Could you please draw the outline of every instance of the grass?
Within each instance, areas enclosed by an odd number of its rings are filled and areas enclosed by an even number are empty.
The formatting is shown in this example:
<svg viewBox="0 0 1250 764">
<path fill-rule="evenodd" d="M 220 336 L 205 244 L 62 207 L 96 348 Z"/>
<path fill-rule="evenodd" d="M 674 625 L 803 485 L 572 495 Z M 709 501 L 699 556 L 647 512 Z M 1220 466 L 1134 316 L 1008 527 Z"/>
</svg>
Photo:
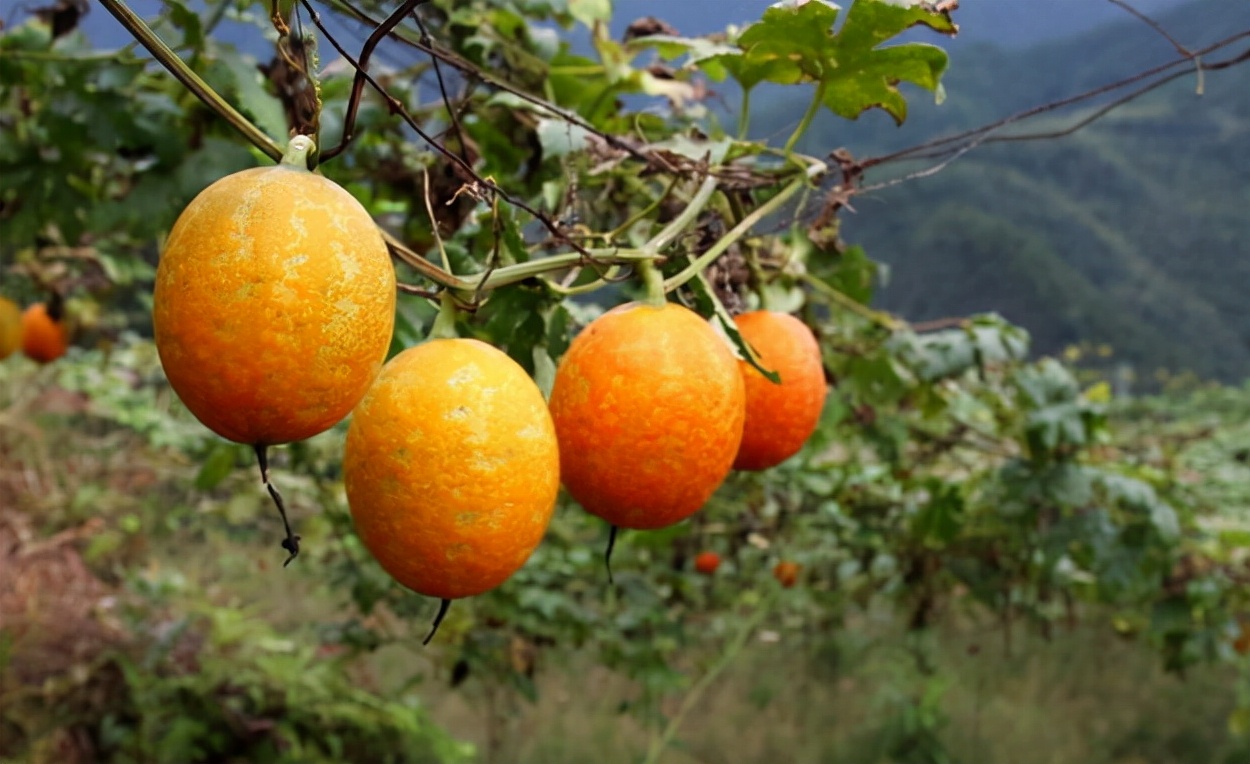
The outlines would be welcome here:
<svg viewBox="0 0 1250 764">
<path fill-rule="evenodd" d="M 1048 640 L 1019 636 L 1009 652 L 997 626 L 946 623 L 935 632 L 920 638 L 903 634 L 893 622 L 864 620 L 850 632 L 805 642 L 800 652 L 792 644 L 755 641 L 694 709 L 672 749 L 660 760 L 666 764 L 799 764 L 951 761 L 968 764 L 1229 764 L 1250 760 L 1250 745 L 1231 737 L 1227 728 L 1238 679 L 1211 667 L 1182 678 L 1164 673 L 1153 650 L 1117 636 L 1105 622 L 1094 618 Z M 429 695 L 436 719 L 456 735 L 490 752 L 492 736 L 499 738 L 488 764 L 553 764 L 594 761 L 606 764 L 637 764 L 645 753 L 651 733 L 620 708 L 639 695 L 635 684 L 595 667 L 589 656 L 558 654 L 540 678 L 538 703 L 517 705 L 509 717 L 493 721 L 480 686 L 458 693 L 432 688 Z M 926 745 L 922 706 L 928 694 L 934 745 Z M 914 651 L 926 654 L 933 673 L 924 676 L 915 666 Z"/>
<path fill-rule="evenodd" d="M 950 610 L 934 631 L 911 635 L 884 609 L 862 614 L 836 634 L 793 633 L 782 626 L 761 630 L 694 706 L 661 761 L 667 764 L 841 763 L 1078 764 L 1232 764 L 1250 761 L 1250 743 L 1229 733 L 1228 720 L 1240 692 L 1250 691 L 1250 661 L 1243 661 L 1240 677 L 1216 668 L 1195 669 L 1184 679 L 1165 674 L 1150 647 L 1116 636 L 1104 617 L 1089 612 L 1072 630 L 1058 629 L 1050 642 L 1014 628 L 1009 650 L 1001 626 Z M 266 619 L 290 640 L 317 640 L 317 625 L 351 617 L 344 594 L 321 580 L 313 554 L 282 572 L 274 519 L 251 471 L 238 468 L 213 492 L 192 489 L 200 465 L 91 418 L 62 396 L 49 395 L 51 375 L 47 371 L 21 378 L 0 374 L 0 509 L 23 511 L 53 533 L 98 516 L 105 522 L 97 538 L 113 538 L 113 547 L 89 540 L 83 548 L 115 567 L 100 571 L 111 582 L 118 566 L 175 569 L 214 602 Z M 454 690 L 446 679 L 456 655 L 448 643 L 421 650 L 416 644 L 428 624 L 403 622 L 381 613 L 389 631 L 410 638 L 372 653 L 354 669 L 357 683 L 390 697 L 415 685 L 434 719 L 457 737 L 475 743 L 483 764 L 640 763 L 661 725 L 647 725 L 640 710 L 674 714 L 682 697 L 666 696 L 654 709 L 642 705 L 639 684 L 600 667 L 588 652 L 543 647 L 535 676 L 537 699 L 531 703 L 503 683 L 473 676 Z M 288 475 L 291 507 L 318 546 L 333 541 L 317 535 L 316 506 Z"/>
</svg>

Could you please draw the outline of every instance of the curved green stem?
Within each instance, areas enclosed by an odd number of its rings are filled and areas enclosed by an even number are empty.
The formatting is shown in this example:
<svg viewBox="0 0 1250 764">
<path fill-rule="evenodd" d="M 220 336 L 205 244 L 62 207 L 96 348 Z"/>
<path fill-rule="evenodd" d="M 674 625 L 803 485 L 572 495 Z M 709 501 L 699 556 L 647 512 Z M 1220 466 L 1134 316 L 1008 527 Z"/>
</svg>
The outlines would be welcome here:
<svg viewBox="0 0 1250 764">
<path fill-rule="evenodd" d="M 657 197 L 610 232 L 602 237 L 609 243 L 626 232 L 640 220 L 646 217 L 659 207 L 663 200 L 669 196 L 679 181 L 679 177 L 674 177 L 662 194 Z"/>
<path fill-rule="evenodd" d="M 597 290 L 609 284 L 614 279 L 620 271 L 620 266 L 614 265 L 608 268 L 604 276 L 577 286 L 565 286 L 547 278 L 541 278 L 546 287 L 555 293 L 565 296 L 571 296 L 589 293 Z"/>
<path fill-rule="evenodd" d="M 801 279 L 839 306 L 864 318 L 869 321 L 890 331 L 898 331 L 905 328 L 906 324 L 883 312 L 875 310 L 857 301 L 811 274 L 802 274 Z"/>
<path fill-rule="evenodd" d="M 788 158 L 791 154 L 794 146 L 809 127 L 823 101 L 826 87 L 826 82 L 822 80 L 816 87 L 813 98 L 799 124 L 787 140 L 783 150 Z"/>
<path fill-rule="evenodd" d="M 568 252 L 502 267 L 495 270 L 482 282 L 481 276 L 468 278 L 469 290 L 477 290 L 480 281 L 482 292 L 515 283 L 553 271 L 582 263 L 584 259 L 578 252 Z M 588 249 L 587 252 L 599 262 L 605 264 L 633 263 L 657 259 L 656 254 L 636 249 Z"/>
<path fill-rule="evenodd" d="M 761 603 L 717 660 L 686 694 L 677 710 L 659 737 L 655 739 L 650 747 L 644 764 L 656 764 L 689 713 L 711 685 L 742 651 L 753 632 L 771 612 L 774 596 Z"/>
<path fill-rule="evenodd" d="M 454 295 L 445 290 L 440 297 L 439 311 L 426 340 L 437 339 L 454 339 L 458 337 L 455 325 L 458 312 Z"/>
<path fill-rule="evenodd" d="M 421 255 L 384 229 L 379 228 L 384 240 L 392 254 L 415 269 L 424 277 L 435 283 L 447 288 L 471 291 L 475 287 L 466 280 L 457 277 L 445 270 L 431 263 Z"/>
<path fill-rule="evenodd" d="M 645 288 L 645 303 L 654 306 L 663 306 L 666 302 L 663 277 L 653 261 L 646 260 L 638 263 L 638 270 L 642 278 Z"/>
<path fill-rule="evenodd" d="M 743 88 L 743 96 L 739 116 L 737 130 L 737 138 L 741 141 L 746 141 L 749 129 L 750 95 L 751 90 L 748 88 Z"/>
<path fill-rule="evenodd" d="M 309 158 L 316 149 L 316 144 L 312 138 L 303 135 L 292 138 L 282 155 L 279 165 L 309 172 Z"/>
<path fill-rule="evenodd" d="M 124 0 L 100 0 L 106 8 L 139 43 L 143 45 L 164 68 L 207 106 L 228 122 L 258 149 L 275 160 L 281 159 L 283 152 L 276 142 L 246 118 L 205 82 L 171 49 L 156 35 L 148 25 L 125 4 Z"/>
<path fill-rule="evenodd" d="M 683 285 L 699 273 L 744 235 L 753 226 L 760 220 L 778 209 L 791 197 L 806 185 L 807 178 L 805 177 L 791 182 L 767 202 L 761 205 L 745 217 L 733 228 L 681 272 L 666 280 L 664 285 L 665 291 L 671 291 Z"/>
<path fill-rule="evenodd" d="M 715 192 L 718 182 L 715 177 L 709 175 L 700 186 L 685 208 L 657 234 L 643 245 L 642 250 L 657 254 L 691 226 Z"/>
</svg>

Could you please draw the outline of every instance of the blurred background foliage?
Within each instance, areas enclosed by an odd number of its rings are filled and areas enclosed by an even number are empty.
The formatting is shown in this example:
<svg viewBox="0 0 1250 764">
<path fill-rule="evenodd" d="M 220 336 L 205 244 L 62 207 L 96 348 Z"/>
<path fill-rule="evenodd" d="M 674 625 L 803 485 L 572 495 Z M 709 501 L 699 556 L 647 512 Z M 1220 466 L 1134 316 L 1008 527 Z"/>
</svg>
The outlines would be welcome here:
<svg viewBox="0 0 1250 764">
<path fill-rule="evenodd" d="M 600 556 L 607 529 L 567 501 L 529 564 L 497 591 L 456 605 L 430 648 L 419 646 L 437 603 L 399 588 L 368 557 L 352 532 L 339 469 L 344 426 L 277 452 L 277 478 L 305 543 L 298 564 L 281 569 L 276 525 L 248 450 L 213 437 L 189 416 L 165 383 L 150 336 L 150 287 L 161 236 L 186 201 L 212 180 L 263 158 L 134 48 L 98 50 L 80 30 L 70 1 L 0 31 L 0 293 L 26 304 L 54 289 L 67 297 L 78 340 L 67 358 L 44 368 L 15 356 L 0 367 L 0 759 L 41 762 L 529 761 L 1240 762 L 1250 757 L 1249 489 L 1250 389 L 1198 381 L 1241 378 L 1239 356 L 1197 319 L 1142 321 L 1145 302 L 1186 317 L 1221 308 L 1213 296 L 1190 310 L 1170 283 L 1130 306 L 1135 282 L 1111 270 L 1087 287 L 1078 263 L 1087 222 L 1143 258 L 1135 236 L 1164 249 L 1210 250 L 1122 222 L 1135 197 L 1102 186 L 1147 182 L 1101 172 L 1052 183 L 1045 198 L 998 187 L 1060 166 L 1121 168 L 1160 184 L 1196 141 L 1144 128 L 1141 148 L 1105 137 L 1129 118 L 1156 126 L 1147 108 L 1025 156 L 989 150 L 936 176 L 944 206 L 905 197 L 923 184 L 900 184 L 885 208 L 861 199 L 854 226 L 777 220 L 738 242 L 708 275 L 725 305 L 769 303 L 801 313 L 820 336 L 831 391 L 818 433 L 798 456 L 768 473 L 734 475 L 693 521 L 663 531 L 623 534 L 608 587 Z M 687 154 L 712 148 L 729 160 L 761 151 L 697 93 L 698 72 L 604 37 L 588 52 L 560 41 L 607 17 L 607 3 L 433 3 L 424 13 L 435 39 L 467 60 L 582 115 L 594 128 Z M 468 88 L 463 145 L 481 172 L 538 209 L 594 232 L 640 216 L 642 233 L 681 205 L 642 171 L 619 164 L 556 119 L 495 89 Z M 528 259 L 544 231 L 522 212 L 457 193 L 464 181 L 373 98 L 366 98 L 350 151 L 322 167 L 419 253 L 438 250 L 426 208 L 440 209 L 440 238 L 456 274 L 485 271 L 502 228 L 504 263 Z M 216 35 L 219 23 L 273 29 L 258 3 L 210 3 L 203 9 L 170 0 L 151 23 L 208 82 L 275 138 L 304 117 L 280 56 L 262 62 Z M 505 348 L 543 384 L 573 333 L 629 286 L 574 299 L 532 280 L 497 290 L 460 329 Z M 454 141 L 427 57 L 397 45 L 376 72 L 429 128 Z M 322 42 L 323 149 L 335 142 L 352 77 Z M 707 246 L 769 191 L 728 194 L 693 229 L 691 250 Z M 1108 358 L 1167 366 L 1151 397 L 1132 397 Z M 403 298 L 394 349 L 420 341 L 434 314 L 426 300 Z M 778 132 L 770 117 L 804 112 L 765 87 L 755 98 L 750 136 Z M 1245 128 L 1236 90 L 1212 74 L 1209 85 L 1230 136 Z M 1165 89 L 1156 96 L 1182 132 L 1207 124 Z M 1025 204 L 1049 220 L 1024 234 L 995 204 Z M 835 147 L 820 116 L 796 147 L 815 155 Z M 950 281 L 982 302 L 937 301 L 932 284 Z M 710 549 L 724 560 L 712 577 L 694 572 L 693 556 Z M 885 272 L 869 255 L 892 261 L 893 298 L 873 302 Z M 798 584 L 786 588 L 770 572 L 782 560 L 801 565 Z M 1225 290 L 1238 282 L 1211 254 L 1210 282 Z M 1033 304 L 1016 325 L 985 309 Z M 956 315 L 960 320 L 912 326 L 872 304 L 918 320 Z M 359 45 L 360 27 L 338 15 L 337 28 Z M 1228 144 L 1201 139 L 1199 149 L 1228 157 Z M 973 101 L 987 104 L 1005 89 L 991 83 Z M 1005 277 L 1029 295 L 998 292 Z M 706 304 L 708 289 L 678 296 Z"/>
</svg>

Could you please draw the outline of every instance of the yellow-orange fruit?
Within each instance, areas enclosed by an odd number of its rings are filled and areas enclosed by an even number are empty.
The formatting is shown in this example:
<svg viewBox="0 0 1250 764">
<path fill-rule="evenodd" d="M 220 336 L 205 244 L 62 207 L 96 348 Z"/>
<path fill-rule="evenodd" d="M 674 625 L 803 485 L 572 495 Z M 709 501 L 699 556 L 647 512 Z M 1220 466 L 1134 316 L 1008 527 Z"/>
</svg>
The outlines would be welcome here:
<svg viewBox="0 0 1250 764">
<path fill-rule="evenodd" d="M 272 445 L 303 439 L 324 431 L 345 417 L 363 396 L 380 369 L 391 342 L 397 282 L 384 241 L 367 211 L 344 188 L 307 170 L 303 159 L 313 142 L 302 136 L 292 139 L 290 157 L 278 166 L 248 169 L 220 179 L 198 195 L 176 220 L 160 259 L 156 275 L 153 316 L 156 345 L 170 384 L 200 422 L 227 439 L 251 445 Z"/>
<path fill-rule="evenodd" d="M 22 329 L 22 312 L 17 304 L 5 298 L 0 298 L 0 360 L 12 355 L 21 345 Z"/>
<path fill-rule="evenodd" d="M 50 317 L 47 307 L 44 303 L 37 303 L 30 306 L 23 312 L 21 320 L 21 340 L 23 353 L 31 359 L 43 365 L 61 357 L 67 352 L 69 341 L 67 330 L 63 320 Z"/>
<path fill-rule="evenodd" d="M 560 446 L 562 477 L 566 489 L 586 510 L 621 528 L 651 529 L 669 526 L 691 515 L 702 506 L 728 475 L 741 438 L 745 407 L 742 378 L 728 344 L 697 314 L 673 302 L 660 306 L 631 303 L 609 311 L 592 322 L 576 337 L 558 366 L 550 402 Z"/>
<path fill-rule="evenodd" d="M 521 367 L 500 350 L 474 339 L 439 339 L 405 350 L 389 361 L 353 414 L 346 441 L 343 470 L 348 501 L 356 530 L 369 552 L 394 579 L 421 594 L 448 599 L 476 595 L 499 585 L 523 565 L 545 534 L 559 490 L 559 452 L 551 418 L 539 389 Z"/>
<path fill-rule="evenodd" d="M 750 364 L 739 361 L 746 392 L 746 416 L 743 437 L 733 466 L 740 470 L 762 470 L 779 464 L 798 452 L 817 427 L 826 397 L 827 388 L 818 344 L 810 329 L 797 318 L 788 314 L 769 311 L 755 311 L 736 316 L 735 322 L 743 338 L 755 349 L 764 368 L 778 372 L 781 380 L 779 384 L 772 382 Z"/>
</svg>

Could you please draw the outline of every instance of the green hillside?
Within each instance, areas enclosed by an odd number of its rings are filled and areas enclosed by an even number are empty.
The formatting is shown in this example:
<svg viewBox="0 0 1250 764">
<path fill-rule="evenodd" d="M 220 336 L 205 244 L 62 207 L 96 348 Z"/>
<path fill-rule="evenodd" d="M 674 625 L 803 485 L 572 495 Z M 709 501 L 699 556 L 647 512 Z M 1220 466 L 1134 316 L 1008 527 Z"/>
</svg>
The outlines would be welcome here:
<svg viewBox="0 0 1250 764">
<path fill-rule="evenodd" d="M 983 146 L 936 175 L 859 198 L 845 234 L 893 267 L 891 279 L 878 293 L 879 303 L 916 321 L 994 309 L 1031 330 L 1039 352 L 1052 352 L 1080 339 L 1111 344 L 1117 359 L 1134 364 L 1141 377 L 1160 367 L 1230 380 L 1250 376 L 1250 312 L 1244 309 L 1250 284 L 1250 66 L 1207 74 L 1204 95 L 1197 96 L 1193 76 L 1182 78 L 1067 138 Z M 903 129 L 874 114 L 849 130 L 830 122 L 807 142 L 809 152 L 845 144 L 861 157 L 984 123 L 1024 108 L 1078 92 L 1175 57 L 1172 47 L 1139 22 L 1129 20 L 1076 38 L 1013 53 L 988 47 L 966 49 L 953 59 L 945 105 L 919 104 Z M 1202 0 L 1180 8 L 1160 20 L 1187 44 L 1198 45 L 1250 26 L 1250 3 Z M 786 116 L 802 112 L 797 103 L 762 109 L 775 123 L 755 125 L 757 130 L 783 130 Z M 1070 124 L 1082 112 L 1070 111 L 1028 123 L 1030 132 Z M 919 166 L 890 168 L 895 175 Z M 885 180 L 884 170 L 868 180 Z"/>
</svg>

